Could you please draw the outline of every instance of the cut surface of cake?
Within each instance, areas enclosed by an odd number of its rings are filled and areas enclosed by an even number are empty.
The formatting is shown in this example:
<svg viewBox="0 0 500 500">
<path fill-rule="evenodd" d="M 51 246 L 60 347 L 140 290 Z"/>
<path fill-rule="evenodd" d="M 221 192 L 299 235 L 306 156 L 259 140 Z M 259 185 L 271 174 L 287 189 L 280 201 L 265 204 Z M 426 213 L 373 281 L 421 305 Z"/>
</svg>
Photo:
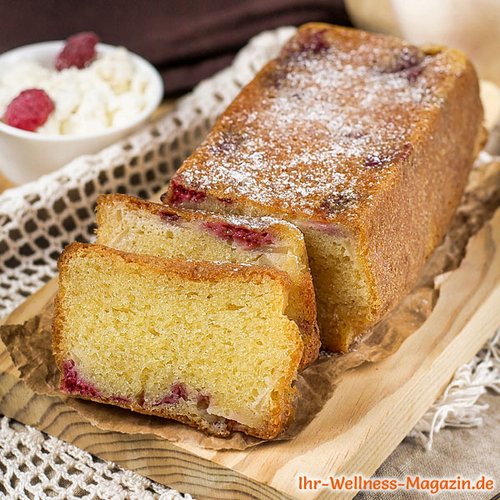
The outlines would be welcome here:
<svg viewBox="0 0 500 500">
<path fill-rule="evenodd" d="M 53 336 L 54 355 L 61 374 L 61 390 L 67 394 L 119 406 L 140 412 L 174 419 L 194 426 L 211 434 L 224 436 L 235 429 L 262 438 L 274 438 L 291 419 L 296 391 L 293 386 L 302 354 L 303 344 L 297 325 L 285 314 L 290 286 L 289 276 L 268 267 L 192 262 L 129 254 L 102 246 L 75 243 L 66 248 L 59 260 L 59 282 Z"/>
<path fill-rule="evenodd" d="M 286 313 L 298 324 L 304 343 L 304 355 L 300 367 L 305 367 L 317 358 L 320 345 L 316 316 L 314 289 L 308 263 L 307 253 L 302 233 L 292 224 L 269 217 L 257 218 L 217 215 L 199 211 L 177 209 L 125 195 L 116 194 L 100 196 L 97 203 L 97 243 L 131 253 L 146 254 L 160 257 L 219 262 L 228 262 L 236 264 L 266 265 L 287 273 L 293 283 Z"/>
<path fill-rule="evenodd" d="M 319 327 L 324 347 L 336 351 L 346 351 L 355 339 L 379 320 L 412 288 L 426 259 L 441 240 L 462 195 L 472 162 L 483 140 L 482 113 L 476 74 L 468 59 L 459 51 L 440 47 L 419 48 L 392 37 L 323 24 L 309 24 L 300 28 L 284 47 L 278 57 L 263 68 L 220 117 L 204 142 L 181 166 L 161 200 L 168 205 L 255 216 L 271 215 L 294 222 L 304 233 L 316 291 Z"/>
</svg>

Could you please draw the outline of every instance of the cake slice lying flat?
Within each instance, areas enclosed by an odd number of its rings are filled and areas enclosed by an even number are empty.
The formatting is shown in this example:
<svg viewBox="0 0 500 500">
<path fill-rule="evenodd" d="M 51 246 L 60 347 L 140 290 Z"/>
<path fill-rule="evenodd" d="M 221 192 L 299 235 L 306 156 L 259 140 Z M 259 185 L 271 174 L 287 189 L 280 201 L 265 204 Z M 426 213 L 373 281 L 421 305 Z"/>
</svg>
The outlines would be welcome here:
<svg viewBox="0 0 500 500">
<path fill-rule="evenodd" d="M 166 204 L 233 214 L 271 215 L 294 222 L 304 233 L 316 291 L 319 324 L 323 345 L 332 350 L 346 351 L 356 337 L 382 318 L 415 283 L 425 260 L 442 239 L 463 192 L 472 162 L 483 140 L 482 114 L 477 77 L 471 64 L 461 52 L 441 47 L 419 48 L 392 37 L 323 24 L 307 24 L 288 41 L 277 58 L 266 65 L 228 107 L 200 147 L 181 166 L 162 199 Z"/>
<path fill-rule="evenodd" d="M 116 194 L 101 196 L 97 204 L 97 243 L 127 252 L 171 258 L 265 265 L 286 272 L 292 281 L 292 287 L 286 313 L 298 324 L 304 343 L 304 355 L 301 362 L 301 368 L 317 359 L 320 343 L 316 317 L 316 308 L 313 285 L 303 236 L 299 229 L 289 223 L 268 217 L 256 218 L 214 215 L 199 211 L 175 209 L 129 196 Z"/>
<path fill-rule="evenodd" d="M 214 435 L 224 436 L 234 429 L 262 438 L 272 438 L 280 432 L 291 418 L 295 393 L 293 386 L 304 347 L 297 325 L 285 314 L 290 286 L 288 275 L 267 267 L 180 261 L 126 253 L 98 245 L 75 244 L 66 248 L 59 260 L 60 277 L 54 324 L 53 349 L 61 375 L 61 389 L 65 393 L 187 423 Z"/>
<path fill-rule="evenodd" d="M 66 393 L 188 423 L 211 434 L 223 436 L 234 430 L 240 430 L 254 436 L 269 438 L 276 436 L 291 418 L 295 391 L 293 387 L 303 348 L 298 326 L 285 314 L 290 286 L 289 277 L 268 267 L 192 262 L 129 254 L 102 246 L 75 243 L 66 248 L 59 261 L 60 276 L 54 324 L 53 348 L 61 376 L 61 389 Z"/>
</svg>

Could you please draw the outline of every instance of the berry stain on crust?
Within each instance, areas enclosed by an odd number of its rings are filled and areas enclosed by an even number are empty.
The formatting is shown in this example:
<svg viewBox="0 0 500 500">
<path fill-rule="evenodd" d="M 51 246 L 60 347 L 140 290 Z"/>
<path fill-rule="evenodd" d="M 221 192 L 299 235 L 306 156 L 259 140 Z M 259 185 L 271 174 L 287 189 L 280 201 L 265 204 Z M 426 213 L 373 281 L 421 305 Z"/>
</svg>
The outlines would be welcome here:
<svg viewBox="0 0 500 500">
<path fill-rule="evenodd" d="M 274 237 L 266 231 L 258 231 L 242 226 L 238 226 L 223 222 L 206 222 L 202 224 L 206 229 L 220 238 L 230 242 L 233 242 L 247 249 L 253 249 L 268 246 L 274 243 Z"/>
<path fill-rule="evenodd" d="M 323 211 L 328 214 L 333 214 L 341 212 L 350 209 L 357 202 L 357 197 L 355 193 L 347 189 L 346 190 L 337 192 L 331 194 L 327 197 L 321 202 L 320 206 Z"/>
<path fill-rule="evenodd" d="M 96 397 L 103 397 L 96 387 L 79 375 L 73 360 L 66 360 L 63 365 L 63 377 L 61 383 L 61 390 L 66 393 L 73 394 L 79 394 L 83 396 L 98 398 Z"/>
<path fill-rule="evenodd" d="M 384 158 L 375 154 L 373 155 L 369 155 L 364 163 L 366 167 L 380 167 L 384 165 L 389 161 L 388 158 Z"/>
<path fill-rule="evenodd" d="M 177 404 L 181 400 L 188 400 L 188 393 L 183 383 L 176 382 L 172 384 L 170 392 L 159 401 L 152 403 L 151 406 L 158 406 L 166 404 L 171 405 Z"/>
<path fill-rule="evenodd" d="M 410 155 L 413 149 L 411 143 L 404 143 L 399 149 L 395 151 L 388 155 L 384 155 L 380 153 L 376 154 L 369 154 L 366 159 L 364 163 L 365 167 L 372 168 L 379 168 L 388 166 L 397 161 L 406 161 Z"/>
<path fill-rule="evenodd" d="M 395 73 L 410 69 L 421 64 L 424 58 L 424 53 L 418 47 L 412 46 L 405 47 L 396 54 L 393 57 L 386 65 L 383 72 L 391 73 Z"/>
<path fill-rule="evenodd" d="M 204 201 L 206 197 L 204 193 L 191 189 L 187 188 L 176 182 L 172 181 L 171 183 L 172 191 L 170 202 L 174 206 L 189 202 L 196 203 L 200 203 Z"/>
<path fill-rule="evenodd" d="M 166 212 L 160 212 L 159 217 L 165 222 L 170 224 L 174 224 L 178 222 L 181 218 L 180 216 L 174 213 Z"/>
<path fill-rule="evenodd" d="M 381 73 L 395 74 L 399 74 L 407 79 L 409 83 L 414 83 L 423 71 L 425 55 L 419 47 L 411 46 L 407 46 L 389 59 L 384 61 L 380 61 L 379 65 Z"/>
<path fill-rule="evenodd" d="M 405 71 L 405 75 L 408 80 L 410 83 L 414 83 L 420 75 L 424 70 L 424 66 L 420 64 L 412 67 Z"/>
<path fill-rule="evenodd" d="M 53 101 L 44 90 L 34 88 L 22 91 L 19 95 L 12 100 L 6 109 L 3 120 L 7 125 L 20 129 L 33 132 L 46 123 L 48 118 L 55 108 Z"/>
<path fill-rule="evenodd" d="M 221 153 L 234 154 L 238 152 L 238 147 L 244 142 L 244 138 L 243 134 L 237 132 L 232 129 L 223 133 L 221 138 L 214 144 L 209 146 L 210 150 L 217 154 Z"/>
<path fill-rule="evenodd" d="M 55 68 L 59 71 L 73 67 L 78 69 L 82 69 L 89 65 L 96 57 L 96 46 L 100 39 L 94 32 L 83 32 L 82 33 L 76 34 L 68 38 L 64 47 L 57 57 L 55 64 Z"/>
<path fill-rule="evenodd" d="M 330 47 L 329 43 L 326 36 L 327 31 L 325 28 L 324 30 L 312 31 L 307 38 L 301 42 L 300 47 L 300 51 L 310 53 L 316 54 L 320 54 L 326 52 Z"/>
<path fill-rule="evenodd" d="M 107 399 L 111 402 L 119 404 L 129 404 L 132 402 L 131 399 L 123 396 L 112 396 Z"/>
</svg>

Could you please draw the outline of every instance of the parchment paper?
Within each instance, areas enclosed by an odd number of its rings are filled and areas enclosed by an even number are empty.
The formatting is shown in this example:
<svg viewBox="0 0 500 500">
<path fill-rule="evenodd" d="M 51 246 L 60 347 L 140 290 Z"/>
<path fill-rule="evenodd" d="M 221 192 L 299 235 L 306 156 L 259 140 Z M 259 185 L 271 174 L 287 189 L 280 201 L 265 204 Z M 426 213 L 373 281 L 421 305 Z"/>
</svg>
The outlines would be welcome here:
<svg viewBox="0 0 500 500">
<path fill-rule="evenodd" d="M 367 362 L 376 362 L 394 353 L 406 339 L 417 330 L 430 315 L 439 295 L 439 285 L 447 275 L 459 266 L 469 240 L 493 214 L 500 204 L 500 158 L 494 159 L 483 153 L 472 171 L 466 192 L 448 233 L 427 263 L 415 288 L 387 317 L 361 338 L 349 353 L 342 355 L 329 355 L 323 352 L 317 362 L 302 372 L 297 382 L 299 393 L 295 422 L 275 440 L 293 439 L 303 428 L 309 424 L 333 393 L 343 374 Z M 52 298 L 40 314 L 22 325 L 11 325 L 0 328 L 1 337 L 21 375 L 21 379 L 36 393 L 57 396 L 91 423 L 101 429 L 132 434 L 153 434 L 170 441 L 179 441 L 213 449 L 243 449 L 260 444 L 262 440 L 237 433 L 228 438 L 209 437 L 184 425 L 157 417 L 147 416 L 113 406 L 77 399 L 60 394 L 57 389 L 59 377 L 51 351 Z"/>
</svg>

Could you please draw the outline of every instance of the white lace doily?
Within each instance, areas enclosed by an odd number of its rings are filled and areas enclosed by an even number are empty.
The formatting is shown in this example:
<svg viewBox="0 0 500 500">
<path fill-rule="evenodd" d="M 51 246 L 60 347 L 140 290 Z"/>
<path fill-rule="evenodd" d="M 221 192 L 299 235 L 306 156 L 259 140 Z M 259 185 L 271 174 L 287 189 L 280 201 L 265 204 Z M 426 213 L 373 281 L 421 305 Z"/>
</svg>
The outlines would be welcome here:
<svg viewBox="0 0 500 500">
<path fill-rule="evenodd" d="M 170 500 L 191 499 L 190 495 L 182 496 L 177 492 L 130 471 L 121 468 L 110 462 L 106 462 L 96 458 L 74 446 L 44 434 L 32 428 L 3 417 L 0 422 L 0 498 L 15 499 L 42 499 L 49 498 L 66 499 L 79 498 L 91 500 L 104 499 Z"/>
<path fill-rule="evenodd" d="M 285 27 L 256 36 L 239 54 L 231 66 L 198 85 L 194 91 L 179 102 L 174 111 L 143 131 L 93 156 L 80 157 L 60 170 L 31 183 L 7 191 L 0 195 L 0 318 L 5 316 L 55 275 L 57 257 L 65 245 L 73 241 L 89 241 L 93 240 L 94 220 L 93 209 L 97 196 L 103 193 L 120 192 L 148 198 L 163 188 L 174 172 L 204 137 L 218 115 L 265 62 L 276 54 L 281 46 L 294 32 L 295 28 Z M 109 462 L 104 462 L 73 446 L 3 417 L 0 428 L 0 498 L 60 498 L 117 499 L 182 498 L 178 493 Z M 486 365 L 480 364 L 482 374 L 487 369 L 489 384 L 496 384 L 500 375 L 498 355 L 494 365 L 487 353 Z M 426 424 L 439 410 L 433 407 L 417 428 L 421 436 L 429 430 Z M 446 417 L 441 417 L 440 425 L 446 425 Z M 498 352 L 498 338 L 492 347 Z"/>
</svg>

